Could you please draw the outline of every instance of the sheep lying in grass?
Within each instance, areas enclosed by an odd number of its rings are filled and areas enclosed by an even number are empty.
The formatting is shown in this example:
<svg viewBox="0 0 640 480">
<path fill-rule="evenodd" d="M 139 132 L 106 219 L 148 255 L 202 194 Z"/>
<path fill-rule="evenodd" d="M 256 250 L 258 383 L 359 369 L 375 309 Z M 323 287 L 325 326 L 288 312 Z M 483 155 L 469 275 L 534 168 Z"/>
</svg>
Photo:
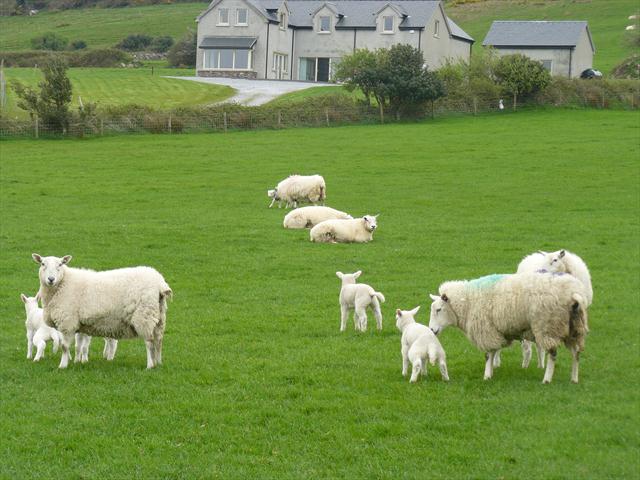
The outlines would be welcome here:
<svg viewBox="0 0 640 480">
<path fill-rule="evenodd" d="M 372 287 L 366 284 L 356 284 L 356 280 L 362 274 L 361 270 L 351 274 L 345 274 L 336 271 L 336 275 L 342 280 L 342 285 L 339 297 L 339 301 L 341 309 L 341 321 L 340 332 L 346 331 L 346 324 L 350 310 L 354 308 L 354 323 L 356 331 L 366 332 L 367 327 L 367 322 L 366 307 L 372 308 L 376 321 L 378 330 L 382 330 L 382 316 L 380 302 L 385 303 L 385 298 L 383 294 L 375 291 Z"/>
<path fill-rule="evenodd" d="M 20 297 L 25 305 L 26 317 L 27 355 L 27 359 L 32 359 L 32 354 L 33 346 L 36 346 L 36 354 L 33 361 L 38 361 L 43 357 L 47 341 L 52 341 L 53 345 L 53 352 L 56 353 L 60 344 L 62 336 L 58 331 L 45 324 L 43 318 L 43 309 L 38 307 L 38 297 L 31 297 L 21 294 Z"/>
<path fill-rule="evenodd" d="M 292 175 L 281 181 L 273 190 L 268 190 L 268 197 L 273 199 L 269 207 L 270 209 L 277 200 L 279 209 L 284 200 L 287 208 L 292 206 L 296 209 L 298 202 L 307 202 L 315 204 L 321 201 L 323 205 L 326 198 L 326 185 L 324 179 L 321 175 L 312 175 L 308 176 L 296 175 Z"/>
<path fill-rule="evenodd" d="M 517 269 L 517 273 L 555 272 L 567 273 L 577 278 L 584 286 L 586 290 L 587 307 L 591 305 L 593 297 L 593 292 L 590 274 L 585 262 L 578 255 L 563 249 L 558 251 L 549 253 L 540 251 L 531 254 L 525 257 L 519 264 Z M 532 343 L 526 340 L 522 341 L 523 358 L 522 367 L 527 368 L 531 359 L 532 351 Z M 544 351 L 537 347 L 538 368 L 544 368 Z M 500 351 L 497 351 L 494 360 L 494 366 L 500 366 Z"/>
<path fill-rule="evenodd" d="M 284 228 L 297 229 L 311 228 L 321 222 L 332 219 L 352 219 L 353 217 L 346 213 L 326 206 L 308 206 L 294 209 L 286 215 L 283 222 Z"/>
<path fill-rule="evenodd" d="M 145 340 L 147 351 L 147 368 L 152 368 L 162 363 L 162 343 L 166 320 L 167 300 L 172 294 L 172 290 L 159 272 L 149 267 L 126 268 L 101 272 L 67 267 L 72 257 L 68 255 L 62 258 L 33 254 L 33 259 L 39 264 L 40 292 L 44 308 L 44 320 L 47 325 L 56 327 L 62 334 L 62 356 L 59 368 L 66 368 L 70 357 L 69 352 L 70 344 L 75 333 L 118 339 L 125 338 L 141 337 Z"/>
<path fill-rule="evenodd" d="M 427 361 L 433 366 L 437 361 L 443 381 L 449 381 L 448 373 L 446 363 L 446 355 L 439 341 L 431 329 L 424 325 L 415 322 L 415 316 L 420 308 L 419 306 L 409 311 L 396 310 L 396 326 L 401 333 L 402 376 L 406 376 L 408 372 L 408 364 L 411 363 L 412 367 L 411 383 L 415 383 L 421 371 L 426 377 L 427 371 Z"/>
<path fill-rule="evenodd" d="M 74 363 L 80 362 L 84 363 L 88 362 L 88 357 L 89 349 L 92 338 L 91 336 L 80 333 L 75 333 L 75 352 Z M 116 339 L 109 338 L 105 338 L 104 341 L 103 356 L 106 360 L 111 361 L 114 359 L 118 342 Z"/>
<path fill-rule="evenodd" d="M 431 295 L 432 301 L 429 327 L 437 334 L 451 324 L 464 331 L 469 340 L 486 353 L 485 380 L 493 376 L 493 358 L 496 351 L 506 346 L 513 340 L 535 340 L 549 355 L 543 383 L 550 383 L 553 375 L 558 346 L 563 343 L 571 350 L 573 358 L 571 380 L 578 383 L 579 354 L 584 348 L 585 339 L 588 329 L 586 291 L 582 283 L 571 275 L 544 273 L 529 273 L 506 275 L 491 275 L 471 281 L 452 281 L 443 283 L 439 289 L 439 296 Z"/>
<path fill-rule="evenodd" d="M 313 227 L 310 231 L 310 239 L 312 242 L 337 243 L 362 243 L 371 241 L 373 238 L 373 233 L 377 227 L 377 216 L 367 215 L 361 218 L 345 220 L 327 220 L 320 223 Z"/>
</svg>

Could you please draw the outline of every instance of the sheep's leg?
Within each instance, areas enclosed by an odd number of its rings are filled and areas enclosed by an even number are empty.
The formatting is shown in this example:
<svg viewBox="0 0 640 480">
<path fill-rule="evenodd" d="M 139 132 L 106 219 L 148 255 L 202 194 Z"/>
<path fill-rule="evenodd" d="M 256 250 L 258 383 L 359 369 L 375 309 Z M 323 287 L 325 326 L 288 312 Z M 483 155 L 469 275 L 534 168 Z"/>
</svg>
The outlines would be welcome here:
<svg viewBox="0 0 640 480">
<path fill-rule="evenodd" d="M 572 357 L 572 363 L 571 382 L 577 384 L 578 382 L 579 359 L 580 353 L 577 348 L 578 347 L 573 346 L 571 349 Z"/>
<path fill-rule="evenodd" d="M 32 330 L 28 330 L 26 334 L 27 340 L 27 359 L 31 359 L 33 355 L 33 337 L 35 332 Z"/>
<path fill-rule="evenodd" d="M 53 353 L 57 353 L 60 343 L 60 336 L 58 333 L 54 333 L 52 336 L 53 349 Z"/>
<path fill-rule="evenodd" d="M 82 341 L 81 354 L 81 363 L 87 363 L 88 361 L 88 356 L 91 342 L 92 338 L 91 336 L 85 336 L 83 342 Z"/>
<path fill-rule="evenodd" d="M 542 384 L 546 384 L 551 383 L 553 377 L 557 352 L 556 348 L 548 350 L 549 355 L 548 356 L 546 369 Z"/>
<path fill-rule="evenodd" d="M 348 319 L 349 309 L 347 305 L 341 304 L 341 318 L 340 331 L 343 332 L 346 330 L 346 324 Z"/>
<path fill-rule="evenodd" d="M 449 380 L 448 371 L 446 363 L 447 362 L 443 359 L 439 361 L 439 367 L 441 375 L 443 380 L 448 382 Z"/>
<path fill-rule="evenodd" d="M 409 362 L 408 357 L 408 352 L 409 348 L 407 347 L 408 346 L 402 345 L 401 349 L 402 361 L 402 376 L 405 378 L 408 372 L 408 366 Z"/>
<path fill-rule="evenodd" d="M 377 298 L 373 296 L 372 301 L 372 307 L 375 319 L 376 319 L 376 324 L 377 330 L 382 330 L 382 316 L 380 304 Z"/>
<path fill-rule="evenodd" d="M 150 369 L 154 367 L 154 350 L 153 341 L 151 340 L 145 340 L 147 355 L 147 369 Z"/>
<path fill-rule="evenodd" d="M 114 359 L 116 351 L 118 345 L 118 341 L 115 339 L 110 338 L 106 338 L 105 341 L 105 345 L 106 355 L 105 357 L 107 361 L 111 361 Z"/>
<path fill-rule="evenodd" d="M 523 340 L 521 343 L 523 360 L 522 361 L 522 368 L 528 368 L 532 355 L 532 342 L 526 341 L 528 340 Z"/>
<path fill-rule="evenodd" d="M 495 353 L 495 351 L 490 351 L 485 354 L 486 358 L 485 371 L 484 376 L 484 380 L 487 380 L 492 378 L 493 374 L 493 364 Z"/>
<path fill-rule="evenodd" d="M 76 333 L 75 336 L 75 350 L 74 363 L 76 363 L 80 362 L 82 356 L 81 352 L 83 341 L 83 334 Z"/>
<path fill-rule="evenodd" d="M 154 332 L 153 347 L 154 345 L 154 365 L 157 366 L 162 363 L 162 352 L 163 332 Z"/>
<path fill-rule="evenodd" d="M 274 196 L 274 199 L 273 197 L 271 203 L 268 208 L 272 208 L 272 207 L 274 204 L 276 200 Z"/>
<path fill-rule="evenodd" d="M 501 365 L 501 350 L 497 350 L 494 355 L 493 362 L 493 366 L 494 368 L 502 366 Z"/>
<path fill-rule="evenodd" d="M 537 343 L 536 345 L 538 364 L 538 368 L 543 369 L 545 365 L 545 354 L 544 349 L 542 349 Z"/>
<path fill-rule="evenodd" d="M 73 333 L 70 334 L 62 333 L 62 339 L 61 343 L 62 351 L 61 360 L 59 366 L 60 369 L 66 369 L 70 360 L 70 346 L 73 339 Z"/>
<path fill-rule="evenodd" d="M 412 372 L 410 380 L 410 383 L 415 383 L 417 380 L 420 373 L 423 368 L 422 361 L 419 357 L 418 359 L 417 359 L 413 362 L 412 367 Z M 425 363 L 425 376 L 426 374 L 426 361 Z"/>
<path fill-rule="evenodd" d="M 36 344 L 37 351 L 33 361 L 36 362 L 40 360 L 44 355 L 44 351 L 46 347 L 46 342 L 43 340 L 39 340 Z"/>
<path fill-rule="evenodd" d="M 365 332 L 366 332 L 367 328 L 367 322 L 366 307 L 360 306 L 361 305 L 356 305 L 355 310 L 356 315 L 359 319 L 360 331 Z"/>
</svg>

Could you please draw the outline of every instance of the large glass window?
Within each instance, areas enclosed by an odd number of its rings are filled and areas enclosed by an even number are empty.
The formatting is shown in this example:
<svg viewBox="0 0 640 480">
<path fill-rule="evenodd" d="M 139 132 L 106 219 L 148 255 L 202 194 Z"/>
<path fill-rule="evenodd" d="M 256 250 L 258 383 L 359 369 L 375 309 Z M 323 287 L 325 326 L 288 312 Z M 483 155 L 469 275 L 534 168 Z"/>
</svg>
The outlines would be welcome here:
<svg viewBox="0 0 640 480">
<path fill-rule="evenodd" d="M 329 16 L 321 16 L 320 19 L 320 29 L 319 27 L 320 32 L 328 32 L 330 31 L 331 21 Z"/>
<path fill-rule="evenodd" d="M 237 25 L 247 25 L 248 23 L 248 10 L 245 8 L 238 8 L 236 12 L 237 15 L 236 22 Z"/>
<path fill-rule="evenodd" d="M 219 63 L 218 62 L 219 54 L 220 50 L 216 49 L 209 49 L 205 51 L 205 57 L 204 68 L 218 68 Z"/>
<path fill-rule="evenodd" d="M 251 68 L 251 50 L 241 49 L 236 50 L 230 49 L 206 49 L 204 55 L 204 68 L 208 69 L 247 70 Z"/>
<path fill-rule="evenodd" d="M 235 56 L 234 69 L 249 69 L 249 50 L 235 50 Z"/>
<path fill-rule="evenodd" d="M 542 61 L 543 68 L 550 72 L 552 68 L 552 60 L 542 60 L 541 63 Z"/>
<path fill-rule="evenodd" d="M 390 33 L 388 32 L 393 32 L 393 16 L 384 16 L 383 19 L 383 32 Z"/>
<path fill-rule="evenodd" d="M 221 25 L 228 25 L 229 23 L 229 10 L 226 8 L 220 8 L 219 11 L 219 20 L 218 24 Z"/>
<path fill-rule="evenodd" d="M 224 69 L 233 69 L 233 64 L 234 50 L 221 50 L 220 53 L 219 68 Z"/>
</svg>

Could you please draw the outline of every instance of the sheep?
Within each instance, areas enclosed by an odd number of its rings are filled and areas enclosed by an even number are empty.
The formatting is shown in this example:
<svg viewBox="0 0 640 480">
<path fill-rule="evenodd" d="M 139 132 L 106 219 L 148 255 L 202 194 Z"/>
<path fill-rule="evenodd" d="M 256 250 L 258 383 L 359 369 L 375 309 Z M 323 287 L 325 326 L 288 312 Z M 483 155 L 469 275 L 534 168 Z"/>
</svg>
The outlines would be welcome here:
<svg viewBox="0 0 640 480">
<path fill-rule="evenodd" d="M 36 354 L 33 360 L 34 362 L 38 361 L 43 357 L 46 346 L 46 342 L 50 340 L 53 342 L 53 352 L 57 353 L 61 340 L 61 334 L 56 330 L 45 324 L 43 320 L 43 309 L 38 307 L 38 296 L 34 297 L 28 297 L 22 293 L 20 297 L 25 305 L 26 316 L 26 320 L 25 324 L 27 332 L 27 359 L 31 359 L 33 346 L 36 346 Z"/>
<path fill-rule="evenodd" d="M 91 336 L 80 333 L 75 333 L 75 352 L 74 363 L 80 362 L 84 363 L 88 362 L 88 354 L 90 345 L 92 338 Z M 111 361 L 114 359 L 118 342 L 116 339 L 109 338 L 105 338 L 103 352 L 103 356 L 106 360 Z"/>
<path fill-rule="evenodd" d="M 521 339 L 533 340 L 549 354 L 543 383 L 550 383 L 553 375 L 558 346 L 563 342 L 573 355 L 571 382 L 578 383 L 579 353 L 584 350 L 585 339 L 588 329 L 586 290 L 581 282 L 571 275 L 546 273 L 525 273 L 506 275 L 491 275 L 470 281 L 452 281 L 443 283 L 439 288 L 439 295 L 430 295 L 432 300 L 429 327 L 437 334 L 450 325 L 454 325 L 464 331 L 469 340 L 486 353 L 486 360 L 484 378 L 488 381 L 493 375 L 493 358 L 496 351 L 508 345 L 512 340 Z"/>
<path fill-rule="evenodd" d="M 62 356 L 59 368 L 63 369 L 68 367 L 70 344 L 74 334 L 78 332 L 88 335 L 101 336 L 114 339 L 140 337 L 145 341 L 147 353 L 147 368 L 152 368 L 162 363 L 162 343 L 166 320 L 167 300 L 172 297 L 172 290 L 159 272 L 149 267 L 136 267 L 98 272 L 90 270 L 67 267 L 72 258 L 69 254 L 61 258 L 52 256 L 44 257 L 34 253 L 32 257 L 39 265 L 40 293 L 44 308 L 44 320 L 47 325 L 54 327 L 62 333 Z"/>
<path fill-rule="evenodd" d="M 408 364 L 412 363 L 412 374 L 410 380 L 411 383 L 415 383 L 421 371 L 425 376 L 427 372 L 427 360 L 433 365 L 437 361 L 443 381 L 449 381 L 448 373 L 446 363 L 446 355 L 438 339 L 430 328 L 415 321 L 414 317 L 418 312 L 421 306 L 419 306 L 410 311 L 396 310 L 396 326 L 401 333 L 402 376 L 406 376 L 408 372 Z"/>
<path fill-rule="evenodd" d="M 366 215 L 361 218 L 342 220 L 335 219 L 322 221 L 310 230 L 310 238 L 311 242 L 346 243 L 354 242 L 361 243 L 372 241 L 374 231 L 377 227 L 377 219 L 378 215 Z"/>
<path fill-rule="evenodd" d="M 287 208 L 292 207 L 297 208 L 297 202 L 302 201 L 309 202 L 315 204 L 319 202 L 323 205 L 326 198 L 326 186 L 324 178 L 320 175 L 312 175 L 308 176 L 296 175 L 292 175 L 281 181 L 274 189 L 267 192 L 269 198 L 273 198 L 269 207 L 270 209 L 277 200 L 279 209 L 284 200 Z"/>
<path fill-rule="evenodd" d="M 353 219 L 352 216 L 344 212 L 325 206 L 307 206 L 293 210 L 287 214 L 284 218 L 283 224 L 284 228 L 295 229 L 299 229 L 310 228 L 325 220 L 334 219 Z"/>
<path fill-rule="evenodd" d="M 339 296 L 339 301 L 341 309 L 341 321 L 340 332 L 346 331 L 346 324 L 349 314 L 349 309 L 354 309 L 354 323 L 356 331 L 366 332 L 367 326 L 367 322 L 366 307 L 372 308 L 376 321 L 378 330 L 382 330 L 382 315 L 380 306 L 380 302 L 385 303 L 385 298 L 383 294 L 374 290 L 372 287 L 366 284 L 356 284 L 356 280 L 361 276 L 362 270 L 351 274 L 345 274 L 340 271 L 336 272 L 337 277 L 341 279 L 342 285 Z"/>
<path fill-rule="evenodd" d="M 581 258 L 575 254 L 563 249 L 558 251 L 549 253 L 542 251 L 535 252 L 523 258 L 517 268 L 517 273 L 531 273 L 543 271 L 554 272 L 563 272 L 572 275 L 582 282 L 586 290 L 587 307 L 592 304 L 593 296 L 593 292 L 590 274 L 585 262 Z M 532 351 L 532 344 L 528 341 L 523 339 L 522 343 L 523 357 L 522 367 L 527 368 L 531 359 Z M 538 368 L 544 368 L 544 352 L 539 348 L 537 348 Z M 494 366 L 500 366 L 500 351 L 498 351 L 494 357 Z"/>
</svg>

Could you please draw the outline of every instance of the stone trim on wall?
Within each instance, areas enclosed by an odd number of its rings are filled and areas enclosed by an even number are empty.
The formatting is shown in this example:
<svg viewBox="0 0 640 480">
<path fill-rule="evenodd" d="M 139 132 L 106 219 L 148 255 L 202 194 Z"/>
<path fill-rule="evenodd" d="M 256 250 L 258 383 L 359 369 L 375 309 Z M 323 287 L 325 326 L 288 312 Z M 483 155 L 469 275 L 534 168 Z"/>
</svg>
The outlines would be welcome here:
<svg viewBox="0 0 640 480">
<path fill-rule="evenodd" d="M 257 79 L 257 72 L 253 71 L 243 70 L 197 70 L 197 77 L 213 77 L 236 78 L 253 79 Z"/>
</svg>

